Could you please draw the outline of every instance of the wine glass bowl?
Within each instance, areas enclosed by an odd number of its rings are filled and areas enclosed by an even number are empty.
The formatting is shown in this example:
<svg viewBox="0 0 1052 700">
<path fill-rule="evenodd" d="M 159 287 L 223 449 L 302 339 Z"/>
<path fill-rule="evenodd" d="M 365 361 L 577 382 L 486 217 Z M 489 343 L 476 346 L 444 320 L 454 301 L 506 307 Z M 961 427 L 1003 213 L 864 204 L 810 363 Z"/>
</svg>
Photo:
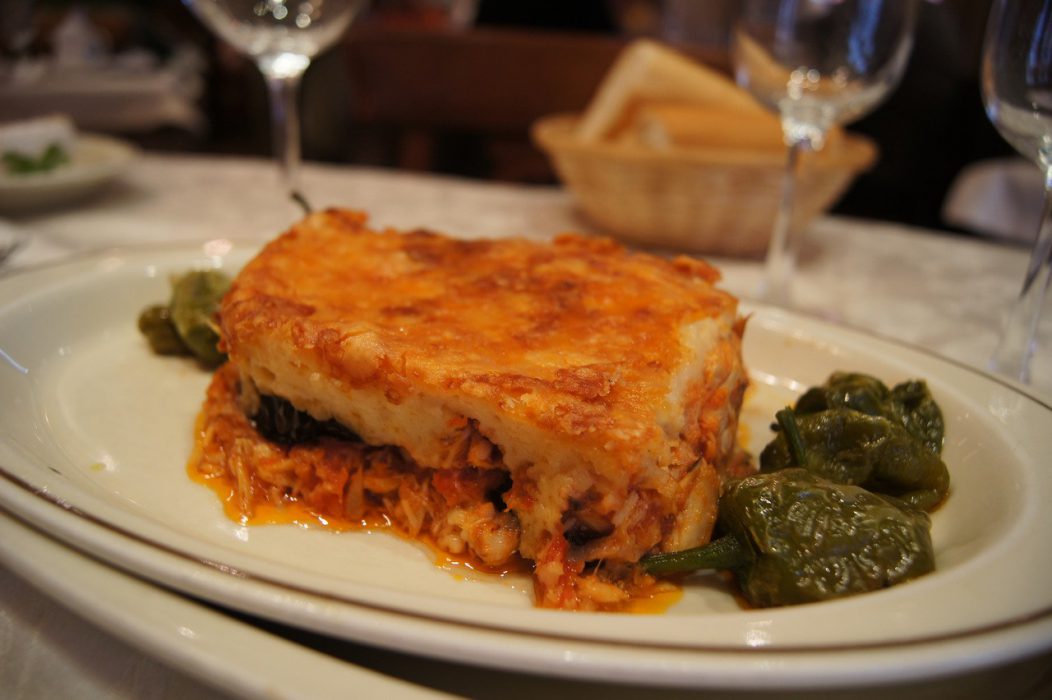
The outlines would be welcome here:
<svg viewBox="0 0 1052 700">
<path fill-rule="evenodd" d="M 278 160 L 284 185 L 290 197 L 308 211 L 310 207 L 299 188 L 300 139 L 297 102 L 299 81 L 315 56 L 335 43 L 367 4 L 367 0 L 182 0 L 210 29 L 223 40 L 254 59 L 268 86 L 275 154 Z"/>
<path fill-rule="evenodd" d="M 1015 3 L 997 2 L 993 8 L 984 44 L 981 72 L 981 88 L 987 115 L 1000 134 L 1021 154 L 1047 170 L 1052 162 L 1052 73 L 1052 44 L 1052 30 L 1049 26 L 1052 3 L 1046 2 Z"/>
<path fill-rule="evenodd" d="M 314 0 L 310 2 L 289 3 L 276 0 L 187 0 L 202 19 L 222 39 L 246 54 L 261 60 L 279 72 L 293 72 L 305 70 L 312 58 L 338 40 L 352 22 L 362 3 L 343 0 Z"/>
<path fill-rule="evenodd" d="M 833 126 L 861 117 L 882 101 L 904 71 L 911 45 L 909 41 L 892 42 L 895 49 L 892 54 L 851 55 L 837 51 L 799 51 L 784 55 L 773 54 L 770 47 L 752 37 L 745 26 L 740 26 L 736 39 L 736 79 L 764 105 L 793 124 L 801 125 L 806 139 L 812 135 L 820 139 Z M 846 39 L 839 43 L 841 47 L 848 46 Z M 908 24 L 902 23 L 901 27 L 908 31 Z"/>
<path fill-rule="evenodd" d="M 989 368 L 1025 383 L 1030 381 L 1032 359 L 1036 350 L 1038 326 L 1052 276 L 1052 0 L 996 0 L 992 8 L 984 43 L 981 70 L 981 89 L 987 116 L 1001 135 L 1022 155 L 1035 163 L 1043 172 L 1046 192 L 1044 210 L 1020 291 L 1008 314 L 996 349 L 989 363 Z"/>
<path fill-rule="evenodd" d="M 788 152 L 780 206 L 770 240 L 760 298 L 775 303 L 791 305 L 791 286 L 802 238 L 793 217 L 797 169 L 802 151 L 821 149 L 831 128 L 863 116 L 879 104 L 898 83 L 905 69 L 912 46 L 917 10 L 916 0 L 746 0 L 732 33 L 732 53 L 736 81 L 766 107 L 780 116 Z"/>
</svg>

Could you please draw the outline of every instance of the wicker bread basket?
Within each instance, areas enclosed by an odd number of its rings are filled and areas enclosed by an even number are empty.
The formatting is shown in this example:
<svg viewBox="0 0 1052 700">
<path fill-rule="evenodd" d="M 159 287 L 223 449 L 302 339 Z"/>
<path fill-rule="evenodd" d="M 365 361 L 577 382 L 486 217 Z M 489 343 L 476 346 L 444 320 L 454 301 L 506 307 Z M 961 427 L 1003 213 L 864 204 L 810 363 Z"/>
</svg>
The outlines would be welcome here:
<svg viewBox="0 0 1052 700">
<path fill-rule="evenodd" d="M 714 255 L 757 256 L 764 252 L 776 216 L 786 155 L 776 150 L 680 149 L 661 150 L 630 143 L 585 141 L 575 134 L 576 115 L 557 115 L 541 119 L 533 126 L 533 139 L 550 158 L 559 177 L 570 190 L 584 214 L 599 227 L 616 236 L 635 243 Z M 801 226 L 834 204 L 856 175 L 873 163 L 877 151 L 871 140 L 847 133 L 820 153 L 806 155 L 802 162 L 796 191 L 794 219 Z"/>
</svg>

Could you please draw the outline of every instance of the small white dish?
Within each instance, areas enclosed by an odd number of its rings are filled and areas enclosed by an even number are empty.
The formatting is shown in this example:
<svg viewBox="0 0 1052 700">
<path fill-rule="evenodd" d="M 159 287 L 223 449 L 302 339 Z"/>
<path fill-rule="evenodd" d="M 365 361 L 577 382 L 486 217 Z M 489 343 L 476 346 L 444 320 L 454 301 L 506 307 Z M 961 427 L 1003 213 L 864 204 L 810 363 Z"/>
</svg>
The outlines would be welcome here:
<svg viewBox="0 0 1052 700">
<path fill-rule="evenodd" d="M 196 247 L 113 252 L 0 279 L 0 482 L 0 504 L 54 536 L 117 566 L 213 602 L 333 636 L 419 653 L 501 667 L 639 683 L 660 674 L 666 682 L 695 687 L 827 687 L 934 677 L 1029 656 L 1052 648 L 1052 551 L 1046 545 L 1052 526 L 1052 474 L 1045 465 L 1052 450 L 1052 407 L 998 379 L 910 347 L 815 319 L 766 307 L 753 307 L 744 349 L 753 387 L 743 415 L 754 454 L 767 440 L 771 416 L 803 389 L 838 369 L 873 373 L 891 384 L 912 377 L 927 379 L 947 418 L 946 458 L 953 478 L 951 497 L 932 517 L 938 572 L 892 589 L 825 603 L 767 610 L 742 610 L 726 588 L 710 578 L 686 585 L 682 600 L 662 615 L 590 614 L 534 609 L 527 580 L 467 576 L 435 566 L 426 552 L 385 532 L 333 532 L 289 526 L 246 527 L 225 517 L 215 495 L 186 476 L 192 428 L 209 377 L 189 361 L 152 356 L 134 328 L 141 307 L 168 297 L 168 276 L 189 268 L 220 267 L 235 271 L 251 253 L 222 240 Z"/>
<path fill-rule="evenodd" d="M 22 213 L 70 204 L 81 200 L 96 192 L 122 174 L 137 156 L 137 149 L 125 141 L 101 135 L 82 133 L 77 138 L 76 147 L 69 163 L 48 172 L 14 175 L 0 169 L 0 213 Z"/>
</svg>

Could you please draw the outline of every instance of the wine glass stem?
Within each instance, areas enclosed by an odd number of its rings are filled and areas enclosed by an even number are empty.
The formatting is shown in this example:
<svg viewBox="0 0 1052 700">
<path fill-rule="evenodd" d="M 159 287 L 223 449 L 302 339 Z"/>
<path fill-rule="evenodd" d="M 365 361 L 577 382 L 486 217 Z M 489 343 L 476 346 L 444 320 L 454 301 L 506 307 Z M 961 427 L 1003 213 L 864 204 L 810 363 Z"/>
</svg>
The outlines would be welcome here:
<svg viewBox="0 0 1052 700">
<path fill-rule="evenodd" d="M 1042 218 L 1021 290 L 1010 310 L 997 348 L 989 364 L 990 368 L 1028 384 L 1030 380 L 1030 363 L 1036 349 L 1039 322 L 1052 278 L 1052 168 L 1048 168 L 1045 177 L 1045 200 Z"/>
<path fill-rule="evenodd" d="M 794 223 L 795 193 L 801 152 L 808 146 L 806 140 L 796 139 L 790 143 L 782 180 L 781 198 L 766 256 L 764 275 L 759 292 L 759 297 L 763 300 L 787 306 L 792 303 L 792 279 L 794 275 L 800 246 L 801 235 Z"/>
<path fill-rule="evenodd" d="M 274 152 L 279 164 L 282 183 L 290 197 L 309 213 L 311 208 L 300 189 L 301 140 L 298 110 L 298 95 L 301 73 L 290 75 L 264 75 L 269 92 Z"/>
</svg>

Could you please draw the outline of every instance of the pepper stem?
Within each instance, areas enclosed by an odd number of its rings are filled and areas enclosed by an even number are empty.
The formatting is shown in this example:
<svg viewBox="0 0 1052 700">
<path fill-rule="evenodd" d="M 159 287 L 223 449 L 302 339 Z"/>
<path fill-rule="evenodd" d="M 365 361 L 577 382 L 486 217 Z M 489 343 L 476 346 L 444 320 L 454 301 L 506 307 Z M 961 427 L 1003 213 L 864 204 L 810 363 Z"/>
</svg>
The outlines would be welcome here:
<svg viewBox="0 0 1052 700">
<path fill-rule="evenodd" d="M 736 569 L 748 564 L 754 557 L 735 535 L 729 534 L 701 546 L 681 551 L 651 555 L 640 560 L 640 564 L 648 574 L 663 575 L 709 569 L 717 570 Z"/>
<path fill-rule="evenodd" d="M 784 408 L 776 413 L 776 419 L 784 434 L 790 451 L 790 455 L 797 466 L 804 466 L 806 457 L 806 450 L 796 421 L 794 412 L 789 408 Z"/>
</svg>

